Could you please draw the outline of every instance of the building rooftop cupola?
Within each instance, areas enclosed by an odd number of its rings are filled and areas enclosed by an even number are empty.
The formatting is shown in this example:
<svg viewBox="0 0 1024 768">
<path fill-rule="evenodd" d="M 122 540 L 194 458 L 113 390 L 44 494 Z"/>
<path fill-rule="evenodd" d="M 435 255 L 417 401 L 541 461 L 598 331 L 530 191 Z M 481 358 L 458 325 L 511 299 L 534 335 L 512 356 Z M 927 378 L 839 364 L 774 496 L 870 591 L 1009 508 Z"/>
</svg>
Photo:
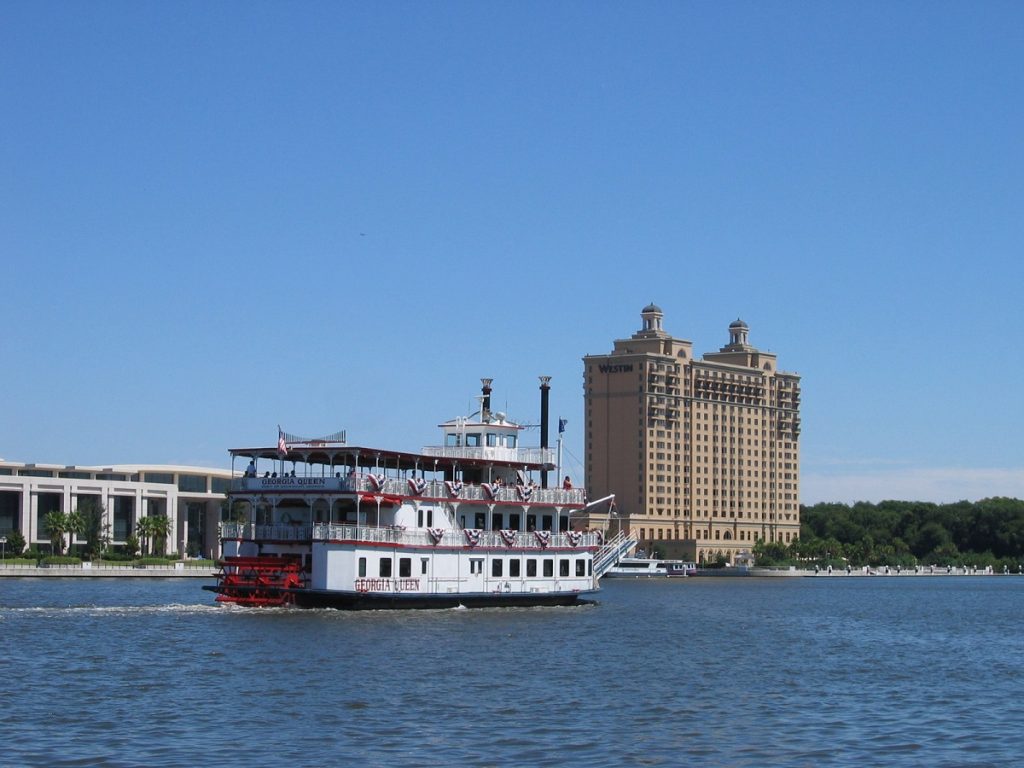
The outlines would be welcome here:
<svg viewBox="0 0 1024 768">
<path fill-rule="evenodd" d="M 653 332 L 657 333 L 662 332 L 662 323 L 663 313 L 660 307 L 652 303 L 644 308 L 641 313 L 643 324 L 642 332 Z"/>
<path fill-rule="evenodd" d="M 749 342 L 748 343 L 749 326 L 739 318 L 729 325 L 730 346 L 747 346 Z"/>
</svg>

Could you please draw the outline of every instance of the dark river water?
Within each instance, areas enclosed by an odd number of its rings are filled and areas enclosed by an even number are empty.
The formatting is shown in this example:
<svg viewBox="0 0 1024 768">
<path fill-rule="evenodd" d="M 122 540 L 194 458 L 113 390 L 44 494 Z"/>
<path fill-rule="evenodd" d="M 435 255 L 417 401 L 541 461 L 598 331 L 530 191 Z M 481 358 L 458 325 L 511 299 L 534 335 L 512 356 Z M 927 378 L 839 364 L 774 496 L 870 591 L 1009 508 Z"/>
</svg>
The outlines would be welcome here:
<svg viewBox="0 0 1024 768">
<path fill-rule="evenodd" d="M 636 582 L 606 581 L 597 605 L 573 608 L 455 610 L 357 613 L 220 607 L 196 580 L 0 579 L 0 692 L 0 766 L 330 766 L 533 765 L 637 766 L 987 766 L 1024 765 L 1024 577 L 705 579 Z"/>
</svg>

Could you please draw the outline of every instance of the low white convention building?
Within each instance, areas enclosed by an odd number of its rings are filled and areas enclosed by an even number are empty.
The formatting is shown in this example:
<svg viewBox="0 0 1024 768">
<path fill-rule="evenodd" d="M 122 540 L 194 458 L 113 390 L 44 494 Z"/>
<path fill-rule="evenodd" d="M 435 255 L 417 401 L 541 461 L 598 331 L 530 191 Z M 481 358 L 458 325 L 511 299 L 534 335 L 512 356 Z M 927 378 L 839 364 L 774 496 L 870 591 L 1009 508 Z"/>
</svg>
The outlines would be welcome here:
<svg viewBox="0 0 1024 768">
<path fill-rule="evenodd" d="M 112 546 L 124 545 L 128 537 L 136 533 L 138 520 L 145 517 L 164 516 L 170 521 L 169 534 L 163 551 L 193 556 L 216 557 L 220 555 L 218 531 L 232 475 L 230 470 L 185 466 L 157 465 L 74 466 L 0 461 L 0 537 L 18 530 L 29 545 L 43 545 L 50 542 L 43 521 L 50 511 L 71 512 L 86 504 L 97 504 L 102 508 Z"/>
</svg>

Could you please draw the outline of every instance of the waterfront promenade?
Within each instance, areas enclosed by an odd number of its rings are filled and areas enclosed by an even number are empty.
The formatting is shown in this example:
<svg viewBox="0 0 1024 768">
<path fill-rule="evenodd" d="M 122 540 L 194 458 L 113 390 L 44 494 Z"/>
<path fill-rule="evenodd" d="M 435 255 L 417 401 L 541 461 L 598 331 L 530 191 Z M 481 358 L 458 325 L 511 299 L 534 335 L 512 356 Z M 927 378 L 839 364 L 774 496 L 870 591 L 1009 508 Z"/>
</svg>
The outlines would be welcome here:
<svg viewBox="0 0 1024 768">
<path fill-rule="evenodd" d="M 147 565 L 115 565 L 86 563 L 69 565 L 51 565 L 41 566 L 26 564 L 0 564 L 0 578 L 201 578 L 212 579 L 218 570 L 207 563 L 191 565 L 187 562 L 178 562 L 167 566 Z"/>
</svg>

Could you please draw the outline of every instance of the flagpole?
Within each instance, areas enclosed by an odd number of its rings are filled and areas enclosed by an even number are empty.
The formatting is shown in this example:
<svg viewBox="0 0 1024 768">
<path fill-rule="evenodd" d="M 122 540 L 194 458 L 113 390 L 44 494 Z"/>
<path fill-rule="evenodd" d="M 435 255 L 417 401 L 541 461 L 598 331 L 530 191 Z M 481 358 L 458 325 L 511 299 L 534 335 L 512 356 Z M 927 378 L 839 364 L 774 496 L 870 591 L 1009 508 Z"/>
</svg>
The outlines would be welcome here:
<svg viewBox="0 0 1024 768">
<path fill-rule="evenodd" d="M 567 420 L 563 418 L 559 418 L 558 425 L 557 452 L 557 471 L 556 480 L 561 483 L 563 479 L 562 468 L 562 436 L 565 430 Z"/>
<path fill-rule="evenodd" d="M 557 444 L 557 473 L 556 477 L 560 479 L 563 477 L 562 472 L 562 437 L 560 432 L 558 437 Z"/>
</svg>

